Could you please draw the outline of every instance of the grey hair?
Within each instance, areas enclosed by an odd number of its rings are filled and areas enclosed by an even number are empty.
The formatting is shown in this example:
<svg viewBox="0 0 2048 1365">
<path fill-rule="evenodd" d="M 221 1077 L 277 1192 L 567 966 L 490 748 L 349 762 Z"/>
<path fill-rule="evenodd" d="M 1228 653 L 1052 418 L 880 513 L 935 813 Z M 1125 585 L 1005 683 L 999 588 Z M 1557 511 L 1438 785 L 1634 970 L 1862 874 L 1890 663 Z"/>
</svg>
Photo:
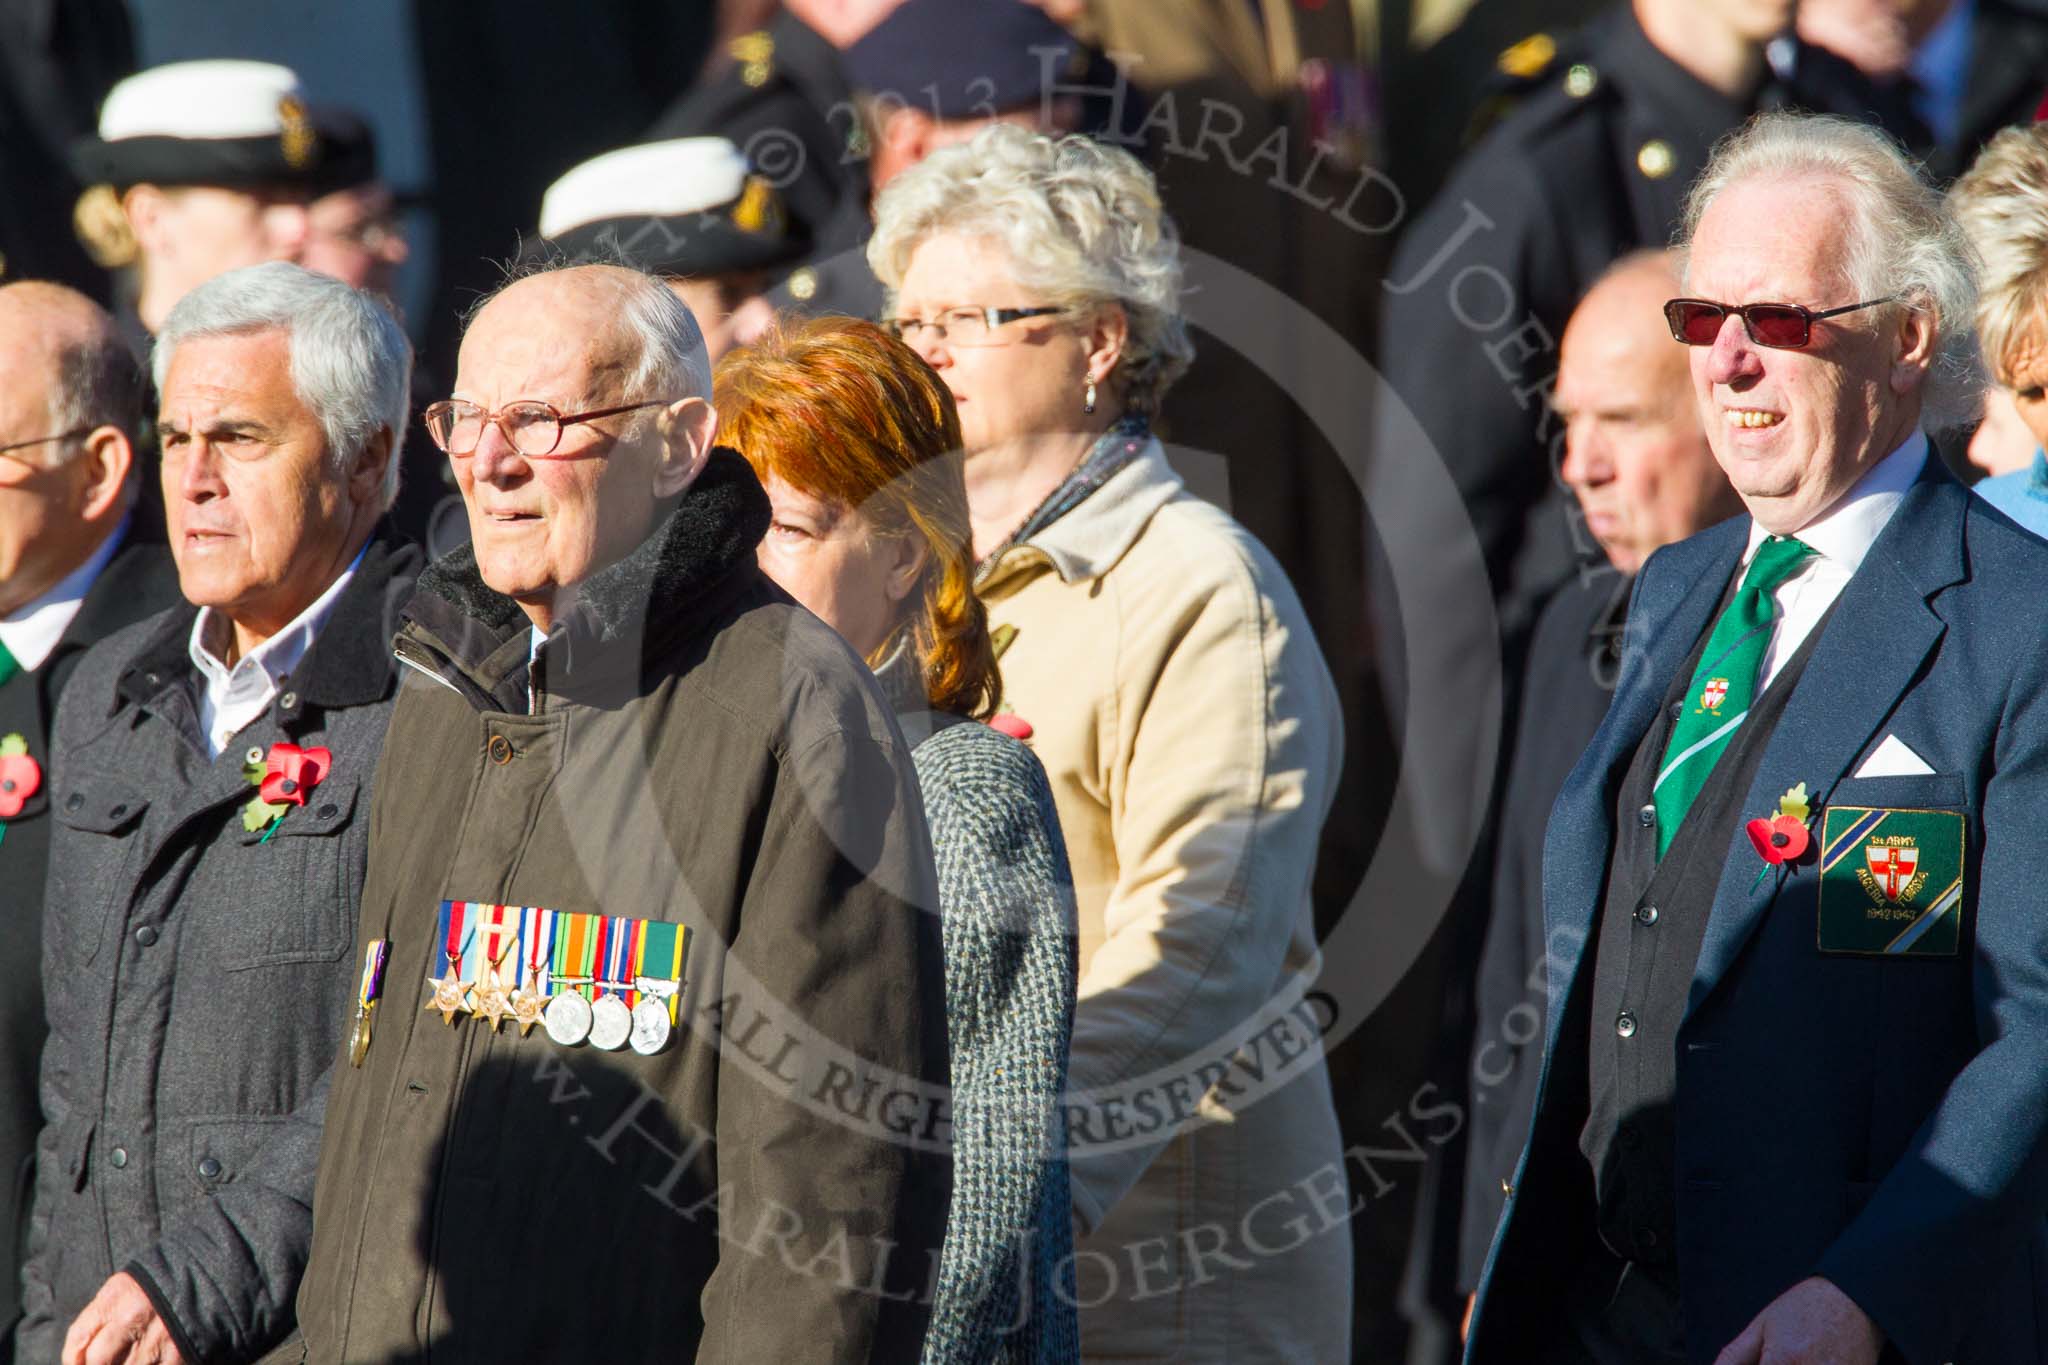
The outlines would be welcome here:
<svg viewBox="0 0 2048 1365">
<path fill-rule="evenodd" d="M 463 316 L 464 333 L 488 304 L 515 283 L 541 275 L 588 266 L 604 266 L 632 278 L 620 280 L 616 316 L 633 344 L 636 361 L 624 384 L 621 402 L 694 399 L 711 400 L 712 370 L 702 330 L 691 311 L 661 277 L 639 267 L 611 242 L 568 254 L 543 241 L 527 250 L 507 269 L 497 287 L 477 301 Z M 629 439 L 659 417 L 658 411 L 638 414 L 626 431 Z"/>
<path fill-rule="evenodd" d="M 1980 285 L 1976 316 L 1977 333 L 1985 361 L 1994 374 L 2004 375 L 2006 360 L 2029 331 L 2040 329 L 2048 319 L 2043 310 L 2048 278 L 2048 124 L 2009 127 L 1995 135 L 1949 192 L 1949 205 L 1980 259 Z"/>
<path fill-rule="evenodd" d="M 321 425 L 335 472 L 345 474 L 381 430 L 391 433 L 391 449 L 380 494 L 379 511 L 388 510 L 397 497 L 403 446 L 408 427 L 412 352 L 410 342 L 387 305 L 378 296 L 288 262 L 276 261 L 226 272 L 193 289 L 173 307 L 156 339 L 151 358 L 154 382 L 161 393 L 177 345 L 190 339 L 277 329 L 287 334 L 293 390 Z"/>
<path fill-rule="evenodd" d="M 962 144 L 941 149 L 892 180 L 878 199 L 876 228 L 866 250 L 871 268 L 890 291 L 892 309 L 910 257 L 920 243 L 937 233 L 951 231 L 986 236 L 1005 247 L 1019 283 L 1039 292 L 1051 303 L 1078 306 L 1118 303 L 1127 316 L 1130 331 L 1118 366 L 1126 408 L 1141 413 L 1155 412 L 1165 392 L 1187 368 L 1195 352 L 1179 307 L 1183 268 L 1177 229 L 1163 208 L 1154 176 L 1131 154 L 1080 135 L 1050 136 L 997 122 Z"/>
<path fill-rule="evenodd" d="M 1975 254 L 1960 225 L 1920 170 L 1894 140 L 1869 125 L 1836 116 L 1773 112 L 1761 114 L 1720 142 L 1688 197 L 1678 245 L 1688 248 L 1707 209 L 1722 192 L 1739 183 L 1762 178 L 1808 181 L 1827 178 L 1839 182 L 1847 213 L 1842 273 L 1856 301 L 1901 296 L 1902 306 L 1931 314 L 1936 348 L 1922 390 L 1922 426 L 1932 432 L 1963 426 L 1978 416 L 1983 377 L 1972 321 L 1976 302 Z"/>
</svg>

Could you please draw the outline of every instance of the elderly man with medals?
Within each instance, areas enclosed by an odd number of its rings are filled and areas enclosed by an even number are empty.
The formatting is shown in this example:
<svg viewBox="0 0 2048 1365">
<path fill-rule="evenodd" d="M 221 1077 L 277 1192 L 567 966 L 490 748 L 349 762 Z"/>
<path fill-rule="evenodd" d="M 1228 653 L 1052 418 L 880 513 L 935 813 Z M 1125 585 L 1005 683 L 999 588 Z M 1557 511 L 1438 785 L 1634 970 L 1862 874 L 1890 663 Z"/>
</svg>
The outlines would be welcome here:
<svg viewBox="0 0 2048 1365">
<path fill-rule="evenodd" d="M 246 1359 L 269 1349 L 291 1329 L 291 1300 L 306 1259 L 324 1077 L 345 1037 L 356 961 L 351 933 L 367 855 L 369 797 L 397 684 L 382 642 L 420 561 L 384 532 L 408 413 L 411 349 L 390 310 L 365 292 L 279 261 L 222 274 L 187 293 L 166 316 L 153 353 L 167 528 L 183 603 L 106 637 L 80 659 L 59 704 L 49 766 L 50 842 L 43 961 L 49 1027 L 18 1359 L 146 1363 Z"/>
<path fill-rule="evenodd" d="M 302 1341 L 279 1359 L 350 1359 L 915 1359 L 948 1201 L 945 1028 L 932 857 L 906 745 L 862 661 L 760 574 L 754 552 L 770 521 L 766 495 L 742 458 L 716 447 L 704 340 L 688 309 L 657 277 L 615 265 L 575 265 L 520 277 L 484 304 L 463 338 L 454 396 L 427 408 L 428 432 L 448 457 L 469 513 L 473 544 L 430 565 L 401 616 L 394 649 L 405 674 L 379 782 L 359 938 L 389 949 L 362 1065 L 336 1068 L 324 1137 L 311 1261 L 298 1299 Z"/>
</svg>

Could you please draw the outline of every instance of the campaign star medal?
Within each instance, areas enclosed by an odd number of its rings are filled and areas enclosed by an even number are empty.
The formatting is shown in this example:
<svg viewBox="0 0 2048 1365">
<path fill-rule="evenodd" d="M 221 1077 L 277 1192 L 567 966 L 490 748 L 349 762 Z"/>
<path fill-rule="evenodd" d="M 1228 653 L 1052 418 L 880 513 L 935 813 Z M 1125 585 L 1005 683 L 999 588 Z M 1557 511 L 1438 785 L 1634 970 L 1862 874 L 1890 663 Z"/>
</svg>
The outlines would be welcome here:
<svg viewBox="0 0 2048 1365">
<path fill-rule="evenodd" d="M 445 901 L 441 905 L 439 931 L 436 936 L 448 965 L 442 978 L 427 978 L 431 993 L 424 1010 L 442 1012 L 446 1025 L 453 1026 L 457 1015 L 467 1011 L 471 985 L 463 979 L 462 963 L 474 935 L 473 924 L 467 938 L 462 934 L 470 906 L 467 902 Z"/>
<path fill-rule="evenodd" d="M 367 945 L 358 995 L 358 1006 L 349 1041 L 349 1054 L 352 1067 L 360 1068 L 371 1041 L 371 1028 L 374 1011 L 380 997 L 383 975 L 388 958 L 388 941 L 376 938 Z"/>
<path fill-rule="evenodd" d="M 28 801 L 39 789 L 42 783 L 42 773 L 39 764 L 28 753 L 26 740 L 22 735 L 12 733 L 0 738 L 0 838 L 4 838 L 7 821 L 19 815 Z"/>
<path fill-rule="evenodd" d="M 491 906 L 484 921 L 484 964 L 479 970 L 476 985 L 476 1001 L 472 1013 L 488 1023 L 494 1033 L 506 1018 L 514 1013 L 500 970 L 504 961 L 518 946 L 517 933 L 506 934 L 505 914 L 507 906 Z M 495 954 L 490 950 L 494 944 L 498 945 Z"/>
<path fill-rule="evenodd" d="M 534 1026 L 542 1022 L 544 1013 L 553 997 L 542 985 L 550 952 L 554 916 L 552 912 L 538 907 L 524 909 L 521 937 L 527 962 L 523 984 L 512 992 L 509 999 L 513 1019 L 518 1024 L 521 1038 L 526 1037 Z"/>
<path fill-rule="evenodd" d="M 1822 952 L 1874 956 L 1954 957 L 1960 954 L 1964 913 L 1966 821 L 1960 810 L 1833 807 L 1826 812 L 1821 843 L 1817 945 Z"/>
</svg>

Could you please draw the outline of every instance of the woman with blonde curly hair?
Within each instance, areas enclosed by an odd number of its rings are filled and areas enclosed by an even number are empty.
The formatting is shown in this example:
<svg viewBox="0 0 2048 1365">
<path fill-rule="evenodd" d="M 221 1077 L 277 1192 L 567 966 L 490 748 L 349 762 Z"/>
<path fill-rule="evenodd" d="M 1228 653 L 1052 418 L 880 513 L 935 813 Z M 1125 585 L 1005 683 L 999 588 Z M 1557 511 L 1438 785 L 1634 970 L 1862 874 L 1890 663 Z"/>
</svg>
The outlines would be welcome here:
<svg viewBox="0 0 2048 1365">
<path fill-rule="evenodd" d="M 959 423 L 945 386 L 908 348 L 868 322 L 824 317 L 726 355 L 714 374 L 722 440 L 750 460 L 769 495 L 772 522 L 757 553 L 762 570 L 838 632 L 873 666 L 911 745 L 937 865 L 951 1059 L 954 1189 L 923 1359 L 927 1362 L 1049 1362 L 1078 1360 L 1068 1175 L 1059 1102 L 1067 1072 L 1076 978 L 1072 878 L 1046 774 L 1026 746 L 978 721 L 994 714 L 1002 691 L 984 609 L 973 590 L 966 496 L 958 464 Z"/>
<path fill-rule="evenodd" d="M 1203 1361 L 1349 1359 L 1351 1265 L 1344 1167 L 1327 1069 L 1304 997 L 1320 966 L 1308 890 L 1343 747 L 1336 692 L 1298 599 L 1272 556 L 1229 516 L 1185 490 L 1148 423 L 1193 352 L 1180 311 L 1181 251 L 1151 175 L 1125 151 L 998 125 L 934 154 L 883 189 L 867 257 L 890 294 L 889 323 L 939 374 L 959 408 L 978 581 L 1001 652 L 1007 703 L 1049 775 L 1074 867 L 1082 956 L 1068 1109 L 1083 1353 L 1092 1358 Z"/>
</svg>

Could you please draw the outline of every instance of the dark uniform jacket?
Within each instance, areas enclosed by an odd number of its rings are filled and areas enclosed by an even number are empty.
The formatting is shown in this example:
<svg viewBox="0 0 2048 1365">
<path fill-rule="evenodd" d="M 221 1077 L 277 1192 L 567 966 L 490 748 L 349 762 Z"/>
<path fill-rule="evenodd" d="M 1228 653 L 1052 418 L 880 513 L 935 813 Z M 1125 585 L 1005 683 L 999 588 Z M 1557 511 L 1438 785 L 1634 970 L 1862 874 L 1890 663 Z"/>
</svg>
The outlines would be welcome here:
<svg viewBox="0 0 2048 1365">
<path fill-rule="evenodd" d="M 355 901 L 363 882 L 370 787 L 396 683 L 383 641 L 418 563 L 416 551 L 374 541 L 301 664 L 267 711 L 210 760 L 199 727 L 200 683 L 187 651 L 196 609 L 183 604 L 106 638 L 81 660 L 57 714 L 44 982 L 51 1031 L 40 1081 L 43 1119 L 19 1345 L 22 1360 L 54 1361 L 67 1326 L 113 1272 L 126 1269 L 143 1285 L 187 1361 L 246 1357 L 265 1349 L 290 1327 L 291 1297 L 308 1245 L 316 1139 L 288 1118 L 317 1118 L 321 1080 L 347 1027 Z M 245 828 L 243 810 L 256 791 L 243 772 L 246 759 L 281 742 L 331 750 L 333 770 L 265 836 Z"/>
<path fill-rule="evenodd" d="M 0 1004 L 0 1179 L 0 1317 L 0 1356 L 20 1312 L 19 1273 L 34 1176 L 33 1156 L 39 1123 L 37 1076 L 45 1034 L 41 965 L 44 876 L 50 837 L 50 733 L 60 695 L 89 647 L 108 634 L 179 601 L 176 569 L 163 545 L 131 540 L 116 551 L 87 593 L 51 655 L 35 670 L 18 673 L 0 687 L 0 735 L 19 734 L 28 742 L 29 756 L 43 768 L 41 787 L 7 825 L 0 847 Z"/>
<path fill-rule="evenodd" d="M 309 1360 L 915 1360 L 928 1313 L 924 1295 L 948 1211 L 948 1168 L 928 1104 L 948 1075 L 939 931 L 932 860 L 909 752 L 869 671 L 838 637 L 765 580 L 753 559 L 768 519 L 766 498 L 744 460 L 721 450 L 646 543 L 581 586 L 578 606 L 533 657 L 528 619 L 482 582 L 469 551 L 454 552 L 424 574 L 395 646 L 407 669 L 379 779 L 359 937 L 389 941 L 389 963 L 363 1066 L 335 1066 L 299 1320 Z M 647 1055 L 433 1012 L 428 978 L 445 978 L 451 947 L 436 932 L 448 899 L 687 926 L 676 1034 Z"/>
<path fill-rule="evenodd" d="M 1502 792 L 1489 915 L 1476 986 L 1476 1030 L 1470 1077 L 1471 1103 L 1458 1261 L 1459 1290 L 1474 1289 L 1533 1113 L 1544 1015 L 1542 869 L 1545 831 L 1556 796 L 1606 713 L 1620 669 L 1621 634 L 1631 580 L 1608 567 L 1575 575 L 1548 601 L 1534 629 L 1512 757 Z"/>
<path fill-rule="evenodd" d="M 2048 571 L 2048 547 L 1966 492 L 1931 458 L 1823 622 L 1752 776 L 1713 840 L 1724 848 L 1693 968 L 1665 988 L 1684 991 L 1670 1048 L 1676 1276 L 1688 1358 L 1705 1365 L 1770 1301 L 1811 1274 L 1829 1278 L 1877 1322 L 1896 1358 L 1920 1365 L 2048 1360 L 2048 921 L 2038 911 L 2048 860 L 2035 815 L 2048 800 L 2048 664 L 2038 650 L 2048 617 L 2035 586 Z M 1543 861 L 1549 1004 L 1534 1126 L 1480 1288 L 1467 1360 L 1517 1362 L 1557 1316 L 1572 1276 L 1596 1245 L 1593 1175 L 1579 1144 L 1588 1119 L 1590 1029 L 1628 1038 L 1623 1018 L 1590 1018 L 1599 912 L 1617 839 L 1617 788 L 1736 572 L 1751 526 L 1742 517 L 1653 555 L 1637 579 L 1614 704 L 1556 804 Z M 1742 826 L 1803 782 L 1816 853 L 1775 870 L 1762 861 Z M 1932 770 L 1918 775 L 1857 775 L 1888 738 L 1900 742 Z M 1887 888 L 1867 870 L 1889 857 L 1895 843 L 1939 880 Z"/>
</svg>

